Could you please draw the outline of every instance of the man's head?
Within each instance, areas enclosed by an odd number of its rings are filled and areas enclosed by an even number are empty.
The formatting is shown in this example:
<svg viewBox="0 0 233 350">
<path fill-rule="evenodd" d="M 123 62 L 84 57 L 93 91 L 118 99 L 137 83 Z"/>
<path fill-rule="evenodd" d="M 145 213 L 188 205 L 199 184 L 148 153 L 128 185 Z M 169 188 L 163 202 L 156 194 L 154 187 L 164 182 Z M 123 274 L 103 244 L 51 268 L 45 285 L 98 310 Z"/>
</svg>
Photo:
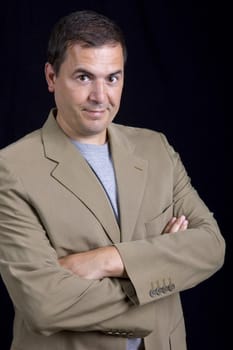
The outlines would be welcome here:
<svg viewBox="0 0 233 350">
<path fill-rule="evenodd" d="M 60 20 L 52 32 L 50 42 L 49 40 L 48 61 L 45 66 L 45 73 L 49 91 L 54 94 L 57 110 L 57 122 L 63 130 L 70 138 L 78 140 L 85 143 L 92 143 L 101 144 L 106 141 L 107 133 L 107 128 L 119 110 L 124 79 L 124 65 L 126 58 L 126 51 L 123 37 L 120 30 L 112 21 L 101 15 L 88 11 L 81 11 L 69 15 Z"/>
<path fill-rule="evenodd" d="M 116 23 L 101 14 L 95 12 L 93 11 L 86 10 L 74 12 L 60 19 L 54 27 L 51 33 L 47 53 L 47 61 L 52 65 L 54 70 L 57 75 L 59 74 L 60 67 L 65 58 L 66 52 L 68 47 L 74 44 L 78 44 L 84 47 L 99 47 L 105 45 L 111 45 L 120 44 L 123 50 L 124 62 L 126 62 L 127 52 L 124 37 L 122 31 Z"/>
</svg>

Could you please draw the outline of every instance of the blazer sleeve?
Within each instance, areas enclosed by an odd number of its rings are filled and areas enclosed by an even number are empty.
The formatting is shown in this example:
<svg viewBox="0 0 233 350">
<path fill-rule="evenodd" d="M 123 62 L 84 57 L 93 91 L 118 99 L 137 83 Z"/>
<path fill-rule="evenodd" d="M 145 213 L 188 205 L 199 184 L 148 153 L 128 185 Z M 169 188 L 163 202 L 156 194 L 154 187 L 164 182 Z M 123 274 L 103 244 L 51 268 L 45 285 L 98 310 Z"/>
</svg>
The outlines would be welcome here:
<svg viewBox="0 0 233 350">
<path fill-rule="evenodd" d="M 135 289 L 135 295 L 130 290 L 131 299 L 141 305 L 146 304 L 192 287 L 211 276 L 224 264 L 225 243 L 215 219 L 196 191 L 192 186 L 179 156 L 168 143 L 164 135 L 160 135 L 170 161 L 173 177 L 172 181 L 173 185 L 173 203 L 167 210 L 150 222 L 145 222 L 146 234 L 146 239 L 118 243 L 116 246 L 121 256 L 130 279 Z M 171 234 L 162 234 L 162 230 L 168 221 L 173 215 L 178 217 L 182 214 L 186 216 L 189 222 L 188 229 Z M 165 213 L 169 211 L 169 218 Z M 127 294 L 127 285 L 125 288 Z"/>
<path fill-rule="evenodd" d="M 47 237 L 39 216 L 30 202 L 19 178 L 12 173 L 6 165 L 6 161 L 0 158 L 0 272 L 15 307 L 22 316 L 28 327 L 34 331 L 47 335 L 63 330 L 80 331 L 99 331 L 106 332 L 121 325 L 121 329 L 127 328 L 136 331 L 135 336 L 144 336 L 150 333 L 153 327 L 149 321 L 142 322 L 142 314 L 138 307 L 134 306 L 132 302 L 126 295 L 121 285 L 121 280 L 114 278 L 105 278 L 101 280 L 87 280 L 80 278 L 59 265 L 56 252 L 51 245 Z M 130 287 L 131 281 L 123 281 Z"/>
</svg>

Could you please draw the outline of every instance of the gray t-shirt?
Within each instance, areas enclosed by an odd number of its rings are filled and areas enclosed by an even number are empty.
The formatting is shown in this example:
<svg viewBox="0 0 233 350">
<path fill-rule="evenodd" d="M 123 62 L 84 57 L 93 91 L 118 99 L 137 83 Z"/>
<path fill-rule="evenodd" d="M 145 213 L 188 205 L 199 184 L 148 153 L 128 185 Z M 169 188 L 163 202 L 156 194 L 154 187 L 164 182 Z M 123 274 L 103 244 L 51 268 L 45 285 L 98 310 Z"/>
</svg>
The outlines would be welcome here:
<svg viewBox="0 0 233 350">
<path fill-rule="evenodd" d="M 114 211 L 116 217 L 118 218 L 118 211 L 117 194 L 116 181 L 114 169 L 111 157 L 109 150 L 108 143 L 101 145 L 90 144 L 86 144 L 71 140 L 72 142 L 79 150 L 82 155 L 88 163 L 101 183 L 109 199 Z"/>
</svg>

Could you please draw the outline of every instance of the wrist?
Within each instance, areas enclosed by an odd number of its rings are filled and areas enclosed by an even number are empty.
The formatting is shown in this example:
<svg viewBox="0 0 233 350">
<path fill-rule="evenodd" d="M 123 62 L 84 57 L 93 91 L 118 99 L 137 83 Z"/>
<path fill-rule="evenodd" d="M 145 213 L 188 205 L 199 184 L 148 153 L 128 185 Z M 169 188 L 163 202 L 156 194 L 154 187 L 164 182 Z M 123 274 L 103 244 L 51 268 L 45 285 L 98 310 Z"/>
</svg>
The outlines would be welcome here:
<svg viewBox="0 0 233 350">
<path fill-rule="evenodd" d="M 117 249 L 113 246 L 110 246 L 106 247 L 100 248 L 104 250 L 104 268 L 106 277 L 123 277 L 124 275 L 125 270 L 124 269 L 124 265 L 120 255 Z"/>
</svg>

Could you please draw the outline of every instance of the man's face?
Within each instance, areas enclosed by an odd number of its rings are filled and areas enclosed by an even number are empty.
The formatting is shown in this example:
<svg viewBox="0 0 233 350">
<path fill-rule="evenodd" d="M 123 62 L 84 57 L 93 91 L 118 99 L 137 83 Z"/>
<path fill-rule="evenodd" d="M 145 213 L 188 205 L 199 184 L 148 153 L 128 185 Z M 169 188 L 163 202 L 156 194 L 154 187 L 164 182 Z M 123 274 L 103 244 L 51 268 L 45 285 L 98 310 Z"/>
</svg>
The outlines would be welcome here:
<svg viewBox="0 0 233 350">
<path fill-rule="evenodd" d="M 103 144 L 106 140 L 106 129 L 115 116 L 119 109 L 123 85 L 124 71 L 124 62 L 122 48 L 119 43 L 114 46 L 106 45 L 99 47 L 84 47 L 79 44 L 76 44 L 67 48 L 66 57 L 60 68 L 58 75 L 56 75 L 51 65 L 47 62 L 45 70 L 49 91 L 54 93 L 56 105 L 58 110 L 57 121 L 61 127 L 68 136 L 81 142 L 88 143 Z"/>
</svg>

